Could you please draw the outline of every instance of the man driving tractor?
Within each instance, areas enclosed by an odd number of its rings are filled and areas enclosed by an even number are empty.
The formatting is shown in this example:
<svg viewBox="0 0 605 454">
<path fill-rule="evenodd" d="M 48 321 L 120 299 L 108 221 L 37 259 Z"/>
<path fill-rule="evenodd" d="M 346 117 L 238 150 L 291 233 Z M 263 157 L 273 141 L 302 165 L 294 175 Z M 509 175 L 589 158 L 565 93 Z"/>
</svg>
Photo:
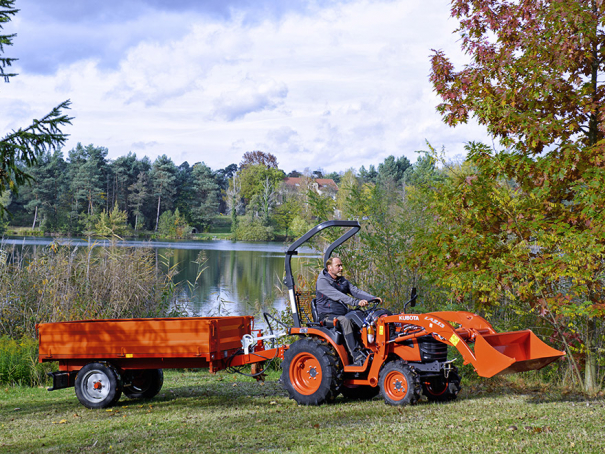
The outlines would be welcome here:
<svg viewBox="0 0 605 454">
<path fill-rule="evenodd" d="M 362 366 L 367 355 L 357 338 L 356 333 L 361 327 L 356 322 L 357 317 L 353 316 L 355 310 L 348 307 L 366 307 L 369 300 L 382 300 L 357 288 L 342 276 L 343 265 L 341 259 L 333 256 L 326 261 L 326 267 L 318 276 L 316 287 L 316 304 L 318 316 L 326 325 L 332 326 L 334 318 L 338 320 L 344 335 L 346 345 L 355 365 Z"/>
</svg>

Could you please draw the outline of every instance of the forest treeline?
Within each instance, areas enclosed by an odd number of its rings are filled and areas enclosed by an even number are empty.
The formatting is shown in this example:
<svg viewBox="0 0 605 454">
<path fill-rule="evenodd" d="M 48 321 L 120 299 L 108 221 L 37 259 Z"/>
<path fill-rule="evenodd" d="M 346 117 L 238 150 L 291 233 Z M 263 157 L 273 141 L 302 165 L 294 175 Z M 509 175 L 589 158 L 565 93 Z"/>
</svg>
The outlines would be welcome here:
<svg viewBox="0 0 605 454">
<path fill-rule="evenodd" d="M 79 144 L 65 155 L 62 150 L 47 151 L 25 170 L 33 179 L 20 187 L 17 194 L 5 190 L 1 195 L 1 202 L 10 214 L 0 226 L 4 230 L 9 222 L 11 226 L 31 227 L 31 231 L 72 235 L 122 236 L 153 232 L 165 237 L 185 237 L 193 231 L 208 231 L 221 214 L 225 216 L 234 238 L 249 240 L 272 240 L 277 232 L 287 236 L 304 233 L 319 216 L 333 213 L 345 203 L 343 194 L 336 185 L 325 190 L 316 186 L 318 180 L 330 180 L 350 186 L 354 180 L 372 183 L 392 180 L 397 183 L 410 176 L 413 168 L 407 158 L 390 156 L 377 166 L 362 167 L 359 172 L 350 169 L 323 175 L 322 169 L 285 172 L 280 169 L 275 155 L 258 151 L 245 153 L 240 163 L 214 170 L 203 162 L 175 164 L 170 157 L 163 155 L 152 161 L 148 157 L 139 158 L 133 153 L 110 161 L 106 147 Z M 297 184 L 289 186 L 284 181 L 289 177 L 297 179 Z"/>
</svg>

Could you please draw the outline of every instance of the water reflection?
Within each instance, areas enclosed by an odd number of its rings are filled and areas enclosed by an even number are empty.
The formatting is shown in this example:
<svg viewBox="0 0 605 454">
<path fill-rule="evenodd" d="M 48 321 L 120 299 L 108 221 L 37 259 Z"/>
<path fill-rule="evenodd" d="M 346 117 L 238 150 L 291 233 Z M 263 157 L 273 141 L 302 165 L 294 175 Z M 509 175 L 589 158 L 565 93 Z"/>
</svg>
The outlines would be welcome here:
<svg viewBox="0 0 605 454">
<path fill-rule="evenodd" d="M 262 310 L 273 308 L 280 310 L 286 309 L 286 296 L 282 293 L 284 273 L 284 254 L 288 246 L 280 243 L 251 243 L 224 241 L 164 241 L 160 242 L 128 241 L 119 241 L 115 245 L 127 247 L 153 247 L 156 252 L 156 258 L 159 268 L 165 272 L 175 265 L 178 271 L 173 281 L 180 286 L 179 299 L 186 303 L 191 315 L 207 316 L 212 315 L 256 315 Z M 24 248 L 29 248 L 32 252 L 53 242 L 72 246 L 109 245 L 109 241 L 97 240 L 64 239 L 44 238 L 21 238 L 9 237 L 3 239 L 1 243 L 3 249 L 10 253 L 11 249 L 18 253 Z M 319 256 L 311 250 L 302 248 L 298 257 L 292 261 L 294 273 L 299 273 L 304 263 Z"/>
</svg>

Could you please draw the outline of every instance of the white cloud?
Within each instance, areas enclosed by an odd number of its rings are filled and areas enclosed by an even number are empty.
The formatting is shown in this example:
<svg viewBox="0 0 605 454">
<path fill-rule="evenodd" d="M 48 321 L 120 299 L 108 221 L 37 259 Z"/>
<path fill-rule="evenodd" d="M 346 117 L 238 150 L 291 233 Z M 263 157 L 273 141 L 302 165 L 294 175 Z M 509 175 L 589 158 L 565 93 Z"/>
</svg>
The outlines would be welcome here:
<svg viewBox="0 0 605 454">
<path fill-rule="evenodd" d="M 1 88 L 5 101 L 0 106 L 0 128 L 46 112 L 65 98 L 72 98 L 74 121 L 69 148 L 80 142 L 108 147 L 110 158 L 126 155 L 131 149 L 144 150 L 151 159 L 165 153 L 175 160 L 204 161 L 215 170 L 240 161 L 243 152 L 258 149 L 275 154 L 283 170 L 321 167 L 329 171 L 378 163 L 391 154 L 416 160 L 415 150 L 426 149 L 426 139 L 438 148 L 444 144 L 452 155 L 463 153 L 463 142 L 485 138 L 484 130 L 473 124 L 453 130 L 444 125 L 435 110 L 438 101 L 428 80 L 430 48 L 442 48 L 459 59 L 447 0 L 428 0 L 422 4 L 405 0 L 362 0 L 346 2 L 326 2 L 267 15 L 263 20 L 259 11 L 251 22 L 248 13 L 231 8 L 228 19 L 178 10 L 171 11 L 147 9 L 133 24 L 140 30 L 169 25 L 162 35 L 129 32 L 112 23 L 110 29 L 120 43 L 115 66 L 102 65 L 103 55 L 84 56 L 48 76 L 21 74 L 14 82 Z M 175 30 L 180 18 L 183 28 Z"/>
<path fill-rule="evenodd" d="M 235 120 L 240 119 L 251 113 L 274 110 L 283 105 L 288 93 L 288 89 L 284 83 L 278 83 L 272 80 L 260 82 L 247 78 L 234 89 L 221 93 L 219 97 L 214 100 L 214 108 L 212 112 L 213 118 L 217 118 L 231 122 Z"/>
</svg>

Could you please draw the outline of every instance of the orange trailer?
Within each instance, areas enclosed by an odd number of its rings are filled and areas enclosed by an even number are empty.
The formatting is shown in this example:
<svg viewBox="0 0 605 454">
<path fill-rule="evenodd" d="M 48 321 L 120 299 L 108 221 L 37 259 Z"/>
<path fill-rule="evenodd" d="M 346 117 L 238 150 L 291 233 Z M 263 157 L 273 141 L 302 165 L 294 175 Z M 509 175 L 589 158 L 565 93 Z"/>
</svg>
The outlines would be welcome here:
<svg viewBox="0 0 605 454">
<path fill-rule="evenodd" d="M 265 339 L 275 339 L 275 335 L 261 336 L 260 330 L 253 330 L 253 316 L 231 316 L 224 317 L 160 318 L 148 319 L 93 320 L 40 324 L 36 326 L 39 342 L 39 362 L 59 361 L 59 372 L 52 373 L 53 383 L 51 390 L 75 386 L 78 399 L 88 408 L 104 408 L 118 401 L 122 393 L 129 397 L 153 397 L 160 391 L 163 381 L 162 368 L 208 368 L 213 372 L 227 368 L 262 362 L 278 357 L 283 358 L 284 347 L 265 349 Z"/>
</svg>

